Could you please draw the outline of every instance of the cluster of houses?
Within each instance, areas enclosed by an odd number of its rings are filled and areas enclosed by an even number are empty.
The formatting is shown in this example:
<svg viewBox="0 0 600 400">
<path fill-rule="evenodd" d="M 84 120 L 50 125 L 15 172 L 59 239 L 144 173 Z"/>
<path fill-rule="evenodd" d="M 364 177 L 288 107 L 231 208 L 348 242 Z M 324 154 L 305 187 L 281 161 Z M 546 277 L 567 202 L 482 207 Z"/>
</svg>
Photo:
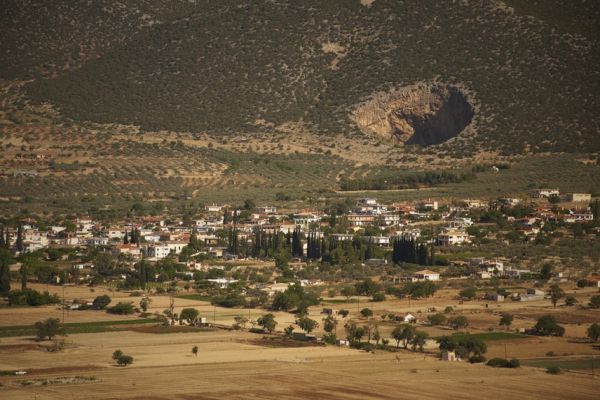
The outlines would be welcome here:
<svg viewBox="0 0 600 400">
<path fill-rule="evenodd" d="M 206 207 L 204 216 L 187 224 L 180 222 L 168 224 L 160 217 L 146 217 L 116 226 L 102 226 L 86 216 L 79 217 L 68 226 L 51 226 L 45 231 L 39 230 L 26 220 L 22 227 L 22 245 L 25 252 L 34 251 L 51 245 L 70 246 L 101 246 L 109 248 L 114 256 L 125 255 L 135 258 L 144 256 L 152 260 L 159 260 L 173 254 L 179 254 L 189 243 L 192 232 L 202 245 L 204 253 L 217 258 L 236 257 L 225 251 L 225 238 L 216 234 L 235 225 L 235 231 L 240 239 L 250 239 L 253 231 L 258 227 L 266 234 L 291 233 L 299 229 L 305 233 L 312 232 L 320 236 L 321 227 L 329 225 L 328 216 L 323 211 L 305 210 L 287 210 L 280 212 L 275 206 L 258 206 L 242 219 L 234 222 L 224 217 L 228 207 L 214 204 Z M 368 226 L 379 226 L 382 234 L 363 237 L 372 244 L 378 246 L 391 246 L 395 238 L 417 240 L 421 238 L 421 221 L 434 219 L 443 222 L 433 238 L 428 238 L 428 242 L 443 246 L 467 245 L 473 241 L 467 229 L 474 224 L 470 216 L 473 210 L 481 210 L 490 206 L 490 202 L 474 199 L 466 199 L 456 204 L 447 204 L 442 207 L 435 201 L 424 201 L 413 204 L 399 203 L 388 205 L 382 204 L 373 198 L 359 198 L 350 212 L 335 217 L 344 220 L 348 231 L 329 235 L 333 241 L 349 241 Z M 591 199 L 590 194 L 570 193 L 563 196 L 574 204 L 583 204 L 580 208 L 573 207 L 566 213 L 556 213 L 548 202 L 536 202 L 533 214 L 520 218 L 506 217 L 528 238 L 534 238 L 548 221 L 562 221 L 566 223 L 588 222 L 594 218 L 587 205 Z M 480 278 L 496 276 L 498 272 L 511 276 L 524 272 L 505 268 L 496 262 L 492 265 L 481 262 Z M 537 198 L 561 196 L 559 189 L 536 189 L 530 196 Z M 522 201 L 517 198 L 501 198 L 494 204 L 515 206 Z M 15 244 L 18 232 L 15 227 L 6 232 L 10 243 Z"/>
</svg>

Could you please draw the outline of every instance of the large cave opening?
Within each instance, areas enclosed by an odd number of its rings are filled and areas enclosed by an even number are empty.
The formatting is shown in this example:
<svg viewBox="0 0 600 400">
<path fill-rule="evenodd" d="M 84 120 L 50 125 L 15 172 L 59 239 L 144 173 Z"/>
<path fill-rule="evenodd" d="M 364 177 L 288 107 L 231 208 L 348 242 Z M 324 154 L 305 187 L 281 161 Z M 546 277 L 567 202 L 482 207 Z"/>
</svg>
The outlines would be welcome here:
<svg viewBox="0 0 600 400">
<path fill-rule="evenodd" d="M 424 114 L 403 110 L 399 113 L 404 115 L 407 122 L 414 132 L 406 142 L 408 144 L 417 144 L 423 146 L 436 145 L 444 142 L 460 134 L 471 122 L 474 115 L 473 107 L 469 103 L 463 94 L 457 91 L 450 91 L 448 96 L 439 99 L 439 105 L 435 108 L 430 108 L 430 112 Z"/>
<path fill-rule="evenodd" d="M 361 130 L 384 136 L 390 136 L 404 143 L 427 146 L 439 144 L 457 136 L 471 124 L 476 111 L 468 98 L 458 87 L 436 83 L 409 86 L 374 95 L 371 99 L 358 107 L 353 114 L 353 118 Z"/>
</svg>

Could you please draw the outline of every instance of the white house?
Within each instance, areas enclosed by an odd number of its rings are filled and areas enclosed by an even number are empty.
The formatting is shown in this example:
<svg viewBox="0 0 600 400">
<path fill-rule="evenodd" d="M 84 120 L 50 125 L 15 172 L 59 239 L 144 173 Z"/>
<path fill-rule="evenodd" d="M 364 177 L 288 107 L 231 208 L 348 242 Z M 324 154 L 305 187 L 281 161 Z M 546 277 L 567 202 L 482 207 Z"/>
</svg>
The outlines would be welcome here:
<svg viewBox="0 0 600 400">
<path fill-rule="evenodd" d="M 440 279 L 440 274 L 437 272 L 429 270 L 425 269 L 427 270 L 424 270 L 418 271 L 413 274 L 413 280 L 422 281 L 439 281 Z"/>
<path fill-rule="evenodd" d="M 228 278 L 217 278 L 213 279 L 207 279 L 207 281 L 212 283 L 215 284 L 221 288 L 226 288 L 231 284 L 238 282 L 239 281 L 234 279 Z"/>
<path fill-rule="evenodd" d="M 162 242 L 154 245 L 148 246 L 147 251 L 148 257 L 157 259 L 158 260 L 166 257 L 171 254 L 180 254 L 183 248 L 187 246 L 187 242 L 179 241 L 169 241 L 167 242 Z"/>
<path fill-rule="evenodd" d="M 357 200 L 356 206 L 358 213 L 366 213 L 379 215 L 383 214 L 387 212 L 387 206 L 378 203 L 376 199 L 372 198 L 362 198 Z"/>
<path fill-rule="evenodd" d="M 465 231 L 459 230 L 448 230 L 443 232 L 438 235 L 437 240 L 438 244 L 442 246 L 457 245 L 463 244 L 467 243 L 467 244 L 471 242 L 469 235 Z"/>
<path fill-rule="evenodd" d="M 91 237 L 93 238 L 88 238 L 85 243 L 89 246 L 104 246 L 108 245 L 109 241 L 109 237 Z"/>
<path fill-rule="evenodd" d="M 206 211 L 211 212 L 220 212 L 224 206 L 213 204 L 205 207 Z"/>
<path fill-rule="evenodd" d="M 263 214 L 273 214 L 277 213 L 277 207 L 273 206 L 258 206 L 260 207 L 256 207 L 257 212 Z"/>
<path fill-rule="evenodd" d="M 531 192 L 531 197 L 536 198 L 547 198 L 556 196 L 560 196 L 560 192 L 558 188 L 544 188 L 540 189 L 536 189 L 532 191 Z"/>
<path fill-rule="evenodd" d="M 587 193 L 568 193 L 566 196 L 567 201 L 574 202 L 591 202 L 591 194 Z"/>
</svg>

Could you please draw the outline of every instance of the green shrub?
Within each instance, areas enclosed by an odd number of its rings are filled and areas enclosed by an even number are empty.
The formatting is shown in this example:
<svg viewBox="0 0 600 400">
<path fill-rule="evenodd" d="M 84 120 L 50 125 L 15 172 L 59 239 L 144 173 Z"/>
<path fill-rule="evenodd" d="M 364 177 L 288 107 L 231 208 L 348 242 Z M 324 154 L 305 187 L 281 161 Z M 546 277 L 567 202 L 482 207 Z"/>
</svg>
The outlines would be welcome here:
<svg viewBox="0 0 600 400">
<path fill-rule="evenodd" d="M 509 360 L 502 358 L 493 358 L 488 361 L 486 365 L 493 367 L 508 368 L 517 368 L 521 365 L 520 364 L 519 360 L 513 358 L 513 359 Z"/>
<path fill-rule="evenodd" d="M 469 362 L 472 363 L 482 363 L 486 361 L 486 360 L 485 356 L 481 355 L 474 355 L 470 357 L 469 358 Z"/>
<path fill-rule="evenodd" d="M 41 293 L 35 290 L 31 289 L 27 289 L 23 290 L 13 290 L 8 293 L 8 304 L 11 306 L 16 305 L 20 305 L 39 306 L 49 304 L 56 304 L 60 303 L 60 299 L 57 294 L 50 295 L 48 291 Z"/>
<path fill-rule="evenodd" d="M 107 309 L 107 312 L 114 314 L 125 315 L 129 314 L 133 314 L 135 312 L 135 308 L 131 302 L 120 302 L 114 306 Z"/>
</svg>

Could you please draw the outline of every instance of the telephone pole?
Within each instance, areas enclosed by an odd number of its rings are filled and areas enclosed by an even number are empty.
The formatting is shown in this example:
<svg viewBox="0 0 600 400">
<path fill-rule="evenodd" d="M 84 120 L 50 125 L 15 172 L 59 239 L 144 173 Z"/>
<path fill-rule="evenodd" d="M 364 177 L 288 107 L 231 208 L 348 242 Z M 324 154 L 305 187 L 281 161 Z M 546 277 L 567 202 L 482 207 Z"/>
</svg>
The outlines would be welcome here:
<svg viewBox="0 0 600 400">
<path fill-rule="evenodd" d="M 65 287 L 63 282 L 62 289 L 62 322 L 64 325 L 65 321 Z"/>
</svg>

